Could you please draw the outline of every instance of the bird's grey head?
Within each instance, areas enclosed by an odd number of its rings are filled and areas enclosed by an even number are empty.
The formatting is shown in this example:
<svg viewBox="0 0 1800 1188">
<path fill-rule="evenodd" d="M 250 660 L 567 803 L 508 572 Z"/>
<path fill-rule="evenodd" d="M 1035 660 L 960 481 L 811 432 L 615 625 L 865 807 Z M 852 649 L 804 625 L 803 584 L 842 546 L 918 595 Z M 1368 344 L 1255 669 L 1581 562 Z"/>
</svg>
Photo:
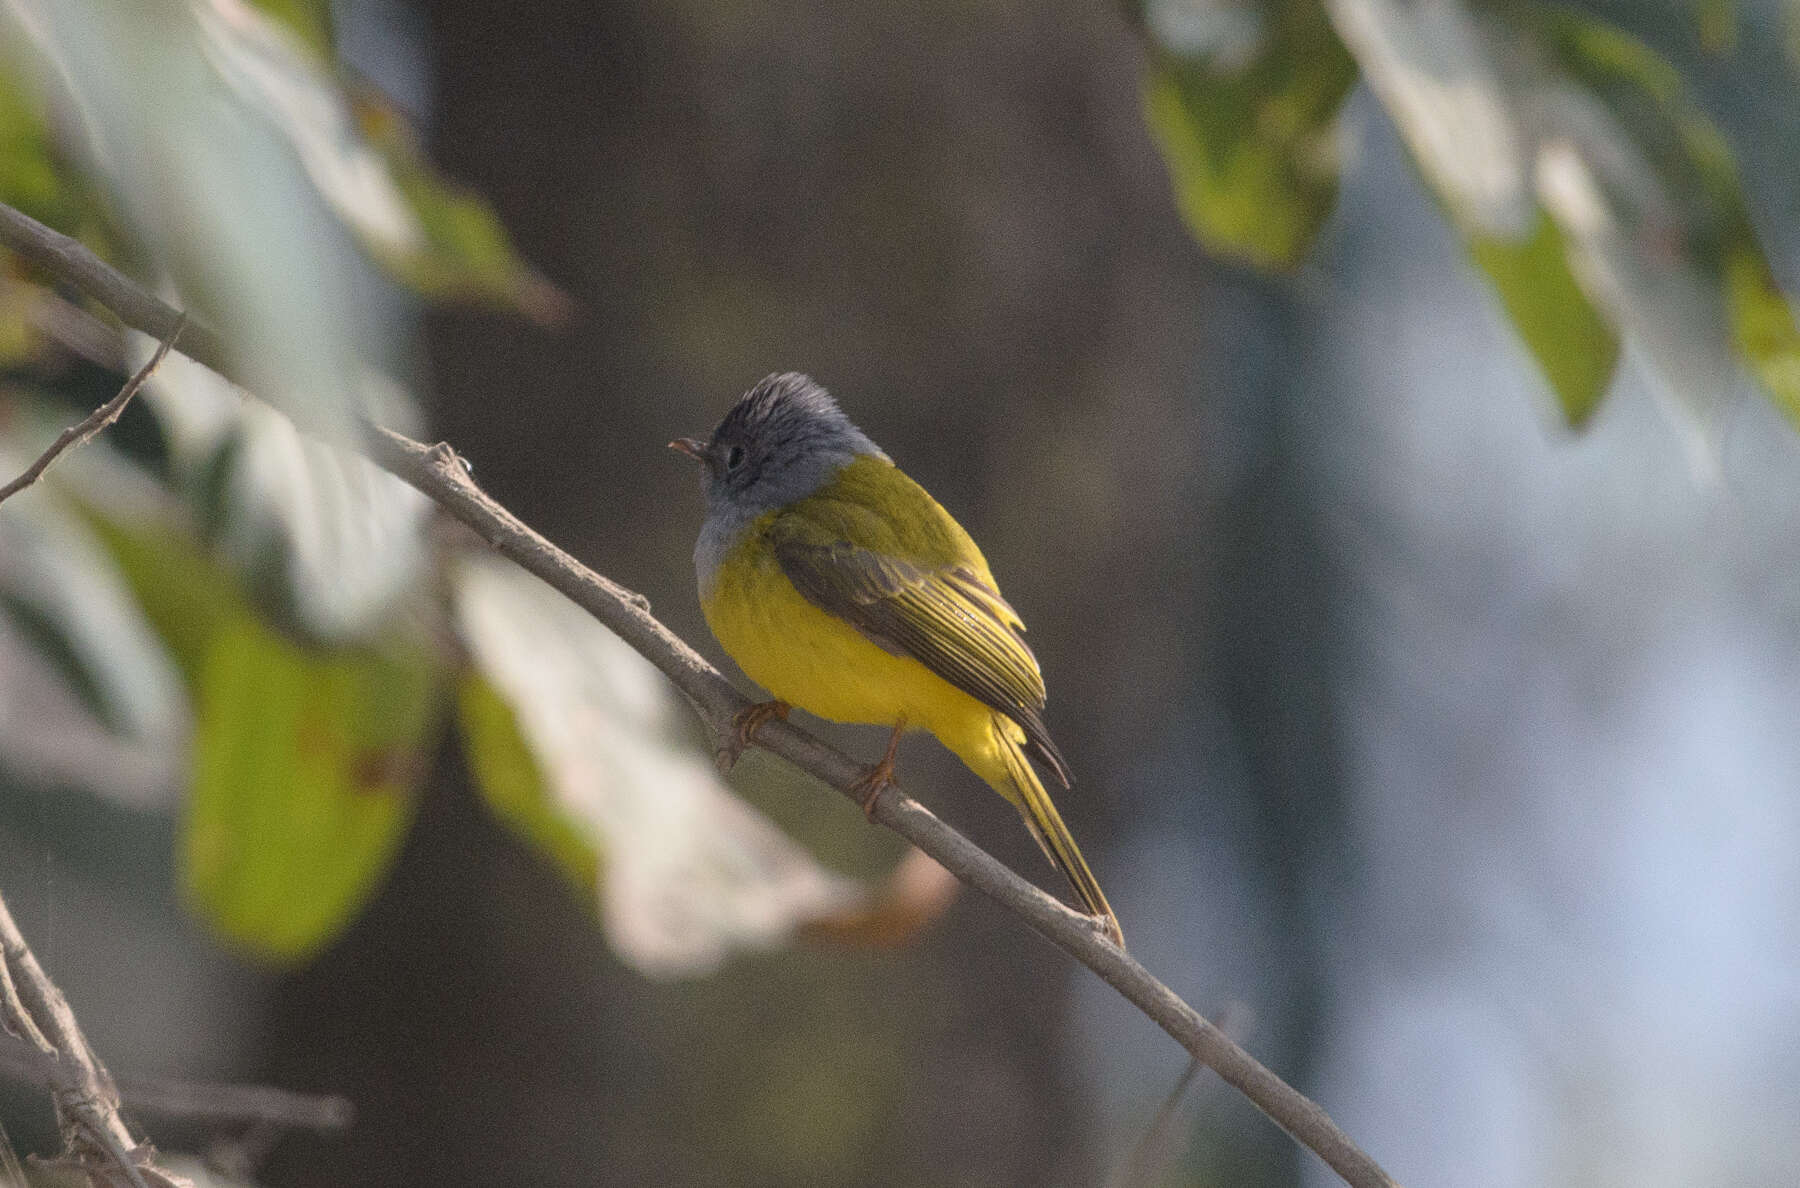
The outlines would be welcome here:
<svg viewBox="0 0 1800 1188">
<path fill-rule="evenodd" d="M 864 453 L 886 457 L 844 414 L 823 387 L 804 374 L 791 372 L 769 375 L 744 394 L 704 442 L 683 438 L 669 444 L 703 463 L 702 482 L 710 518 L 732 512 L 732 518 L 753 517 L 813 493 L 847 463 Z"/>
</svg>

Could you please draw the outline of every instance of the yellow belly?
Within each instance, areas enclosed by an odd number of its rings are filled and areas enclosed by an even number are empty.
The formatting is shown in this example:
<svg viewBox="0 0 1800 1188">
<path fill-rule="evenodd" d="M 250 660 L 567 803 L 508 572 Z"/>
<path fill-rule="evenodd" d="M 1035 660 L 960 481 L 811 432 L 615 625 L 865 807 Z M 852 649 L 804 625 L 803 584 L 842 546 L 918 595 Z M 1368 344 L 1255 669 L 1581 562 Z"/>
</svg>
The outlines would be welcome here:
<svg viewBox="0 0 1800 1188">
<path fill-rule="evenodd" d="M 887 653 L 845 622 L 809 603 L 788 580 L 759 532 L 751 531 L 717 569 L 710 589 L 702 591 L 702 608 L 713 633 L 746 674 L 776 697 L 823 718 L 841 722 L 891 725 L 904 716 L 909 727 L 928 729 L 966 761 L 989 750 L 992 710 L 912 659 Z"/>
</svg>

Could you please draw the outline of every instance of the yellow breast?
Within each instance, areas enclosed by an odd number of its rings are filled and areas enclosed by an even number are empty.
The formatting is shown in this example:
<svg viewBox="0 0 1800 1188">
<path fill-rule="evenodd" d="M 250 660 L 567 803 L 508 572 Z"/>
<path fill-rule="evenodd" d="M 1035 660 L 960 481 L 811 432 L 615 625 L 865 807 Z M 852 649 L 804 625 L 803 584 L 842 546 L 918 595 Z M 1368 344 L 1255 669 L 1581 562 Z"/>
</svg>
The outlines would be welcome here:
<svg viewBox="0 0 1800 1188">
<path fill-rule="evenodd" d="M 807 602 L 783 573 L 763 532 L 771 515 L 752 525 L 716 570 L 710 588 L 701 592 L 704 615 L 720 643 L 749 676 L 776 697 L 824 718 L 842 722 L 891 724 L 904 715 L 911 726 L 929 728 L 941 736 L 964 734 L 970 723 L 985 722 L 991 711 L 917 662 L 882 650 L 850 625 Z"/>
</svg>

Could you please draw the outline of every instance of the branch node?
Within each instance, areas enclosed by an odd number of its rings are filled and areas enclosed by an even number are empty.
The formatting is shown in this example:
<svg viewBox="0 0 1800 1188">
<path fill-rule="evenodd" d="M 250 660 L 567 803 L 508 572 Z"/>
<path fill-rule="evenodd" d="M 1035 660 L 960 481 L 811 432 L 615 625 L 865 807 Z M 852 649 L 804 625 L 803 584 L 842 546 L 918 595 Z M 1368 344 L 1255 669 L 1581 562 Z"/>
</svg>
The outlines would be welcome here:
<svg viewBox="0 0 1800 1188">
<path fill-rule="evenodd" d="M 447 471 L 454 467 L 465 476 L 472 475 L 473 466 L 457 452 L 448 442 L 440 441 L 427 448 L 426 455 L 428 463 L 436 469 Z"/>
</svg>

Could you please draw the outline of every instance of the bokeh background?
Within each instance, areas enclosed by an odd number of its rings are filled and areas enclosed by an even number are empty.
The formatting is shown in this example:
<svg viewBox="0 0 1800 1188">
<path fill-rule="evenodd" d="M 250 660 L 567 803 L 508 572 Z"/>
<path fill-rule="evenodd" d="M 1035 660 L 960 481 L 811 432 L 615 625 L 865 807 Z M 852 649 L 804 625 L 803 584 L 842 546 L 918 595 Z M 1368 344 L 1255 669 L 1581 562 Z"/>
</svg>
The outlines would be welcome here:
<svg viewBox="0 0 1800 1188">
<path fill-rule="evenodd" d="M 558 314 L 421 302 L 368 266 L 345 235 L 304 266 L 333 276 L 338 334 L 405 381 L 426 434 L 455 443 L 496 498 L 601 572 L 648 596 L 658 616 L 719 662 L 692 593 L 695 477 L 662 443 L 709 427 L 742 389 L 770 370 L 806 369 L 981 541 L 1047 672 L 1052 727 L 1079 778 L 1061 802 L 1143 962 L 1326 1108 L 1402 1182 L 1420 1185 L 1774 1185 L 1800 1178 L 1800 742 L 1792 711 L 1800 695 L 1800 451 L 1776 401 L 1738 375 L 1700 412 L 1658 378 L 1657 343 L 1633 337 L 1593 419 L 1576 432 L 1380 101 L 1358 86 L 1330 135 L 1340 189 L 1296 266 L 1269 271 L 1195 240 L 1145 115 L 1146 74 L 1165 26 L 1106 4 L 520 0 L 341 0 L 328 10 L 338 76 L 384 93 L 444 173 L 487 199 L 521 257 L 568 299 Z M 1186 1064 L 1179 1049 L 1102 985 L 987 902 L 969 896 L 897 950 L 784 943 L 683 977 L 646 974 L 546 855 L 486 800 L 457 731 L 432 733 L 408 828 L 346 926 L 299 959 L 260 954 L 181 892 L 190 720 L 109 750 L 19 616 L 0 635 L 0 890 L 114 1069 L 263 1082 L 350 1097 L 358 1120 L 343 1136 L 287 1135 L 254 1174 L 279 1185 L 1091 1185 L 1117 1176 Z M 1800 281 L 1800 89 L 1785 6 L 1585 4 L 1665 55 L 1735 154 L 1744 203 L 1777 280 Z M 1142 1181 L 1170 1185 L 1323 1185 L 1329 1174 L 1242 1102 L 1201 1077 Z M 877 882 L 902 850 L 839 798 L 752 753 L 732 784 L 833 871 Z M 1012 814 L 927 738 L 903 748 L 905 786 L 1016 868 L 1056 886 Z M 116 387 L 118 370 L 65 363 L 53 384 L 20 362 L 0 408 L 67 411 Z M 114 255 L 183 277 L 167 200 L 113 200 L 113 214 L 152 247 Z M 42 1093 L 1 1085 L 0 1118 L 21 1154 L 55 1146 Z M 1223 43 L 1280 6 L 1196 4 Z M 163 1148 L 203 1147 L 208 1131 L 140 1118 Z M 873 755 L 879 732 L 822 728 L 848 749 Z M 122 451 L 158 435 L 149 414 L 121 425 Z M 49 25 L 105 43 L 54 2 Z"/>
</svg>

